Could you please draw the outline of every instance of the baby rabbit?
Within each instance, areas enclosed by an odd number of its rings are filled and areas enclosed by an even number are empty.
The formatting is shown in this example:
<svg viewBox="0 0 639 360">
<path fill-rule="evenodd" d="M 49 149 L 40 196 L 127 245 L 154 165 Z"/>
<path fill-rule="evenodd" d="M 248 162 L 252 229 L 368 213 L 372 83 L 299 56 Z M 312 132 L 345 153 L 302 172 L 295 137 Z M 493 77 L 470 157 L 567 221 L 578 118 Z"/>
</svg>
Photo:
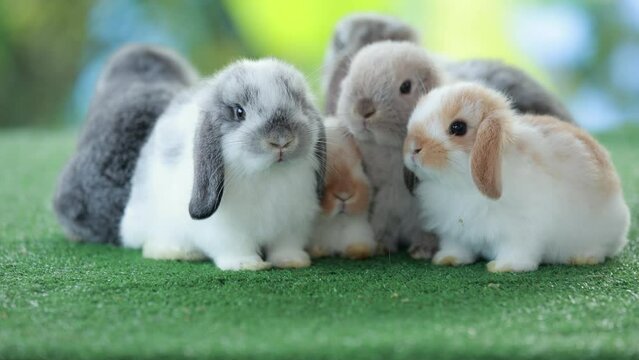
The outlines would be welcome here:
<svg viewBox="0 0 639 360">
<path fill-rule="evenodd" d="M 324 185 L 325 157 L 325 139 L 322 121 L 313 104 L 305 78 L 292 66 L 273 59 L 255 61 L 243 60 L 230 65 L 192 90 L 176 98 L 159 120 L 143 150 L 134 174 L 131 196 L 122 219 L 121 234 L 123 246 L 143 249 L 143 256 L 156 259 L 191 259 L 210 258 L 222 270 L 257 270 L 271 267 L 296 268 L 310 266 L 310 259 L 304 249 L 310 237 Z M 266 262 L 260 256 L 264 250 Z"/>
<path fill-rule="evenodd" d="M 369 182 L 363 170 L 361 154 L 352 136 L 337 118 L 332 117 L 325 120 L 327 147 L 327 164 L 326 183 L 324 195 L 321 201 L 322 213 L 317 222 L 309 250 L 312 257 L 330 256 L 335 254 L 352 259 L 361 259 L 369 257 L 373 254 L 376 248 L 373 231 L 368 221 L 369 198 L 370 188 Z"/>
<path fill-rule="evenodd" d="M 55 213 L 67 236 L 76 241 L 117 244 L 119 240 L 119 224 L 130 193 L 130 183 L 140 151 L 159 117 L 176 94 L 194 83 L 197 75 L 194 69 L 183 59 L 171 51 L 159 47 L 144 45 L 131 45 L 121 49 L 109 60 L 99 80 L 88 114 L 85 126 L 74 155 L 69 161 L 60 176 L 53 202 Z"/>
<path fill-rule="evenodd" d="M 521 110 L 539 114 L 552 113 L 556 107 L 548 106 L 544 101 L 530 100 L 530 93 L 537 99 L 546 99 L 551 104 L 559 103 L 533 80 L 520 71 L 504 65 L 497 66 L 493 62 L 485 61 L 486 66 L 475 65 L 471 66 L 452 62 L 430 54 L 413 43 L 385 41 L 365 46 L 354 57 L 348 73 L 342 82 L 337 114 L 343 118 L 349 129 L 354 135 L 363 154 L 364 164 L 375 192 L 371 217 L 376 239 L 389 249 L 394 249 L 400 239 L 411 244 L 410 253 L 414 258 L 429 258 L 436 248 L 435 236 L 423 232 L 419 223 L 416 201 L 411 196 L 409 191 L 418 182 L 412 173 L 403 171 L 401 148 L 405 136 L 408 119 L 420 97 L 434 88 L 447 83 L 458 81 L 456 77 L 474 78 L 490 87 L 506 89 L 507 95 L 511 97 L 515 107 L 522 103 Z M 461 67 L 456 71 L 449 70 L 455 66 Z"/>
<path fill-rule="evenodd" d="M 396 250 L 400 240 L 414 246 L 410 251 L 414 257 L 429 258 L 436 249 L 437 243 L 435 237 L 431 234 L 424 233 L 420 225 L 417 202 L 405 187 L 403 177 L 402 145 L 405 137 L 408 119 L 419 97 L 443 82 L 443 75 L 429 55 L 420 47 L 408 42 L 389 42 L 375 43 L 362 48 L 353 59 L 349 72 L 342 82 L 342 91 L 339 98 L 337 112 L 355 138 L 363 156 L 364 167 L 374 190 L 370 220 L 373 227 L 376 241 L 383 247 L 391 251 Z"/>
<path fill-rule="evenodd" d="M 492 272 L 537 270 L 539 263 L 595 264 L 617 254 L 626 244 L 629 225 L 629 210 L 624 201 L 620 181 L 607 152 L 589 135 L 575 126 L 549 116 L 522 115 L 515 112 L 503 94 L 477 84 L 461 83 L 434 89 L 420 101 L 410 119 L 404 149 L 404 164 L 422 180 L 415 192 L 420 201 L 422 222 L 426 230 L 436 232 L 440 239 L 440 248 L 432 262 L 442 265 L 458 265 L 472 263 L 480 256 L 490 260 L 487 267 Z"/>
<path fill-rule="evenodd" d="M 326 94 L 325 103 L 325 114 L 330 115 L 335 115 L 341 82 L 346 75 L 353 57 L 362 47 L 375 42 L 387 40 L 418 42 L 419 37 L 417 33 L 412 27 L 393 17 L 370 13 L 356 13 L 343 18 L 336 24 L 331 41 L 328 46 L 324 61 L 322 83 L 323 90 Z"/>
</svg>

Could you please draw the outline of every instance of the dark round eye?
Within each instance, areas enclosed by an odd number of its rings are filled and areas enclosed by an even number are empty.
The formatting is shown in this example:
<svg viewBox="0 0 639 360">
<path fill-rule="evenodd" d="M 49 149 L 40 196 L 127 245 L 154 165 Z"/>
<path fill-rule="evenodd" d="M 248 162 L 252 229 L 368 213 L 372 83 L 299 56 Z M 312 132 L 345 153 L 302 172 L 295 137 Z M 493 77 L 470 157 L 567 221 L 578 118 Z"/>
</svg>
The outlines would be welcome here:
<svg viewBox="0 0 639 360">
<path fill-rule="evenodd" d="M 241 106 L 236 104 L 234 107 L 234 113 L 237 120 L 240 121 L 244 120 L 246 115 L 245 111 Z"/>
<path fill-rule="evenodd" d="M 463 136 L 466 134 L 467 130 L 467 125 L 465 121 L 461 120 L 456 120 L 451 123 L 451 124 L 449 128 L 449 131 L 451 135 L 458 136 Z"/>
<path fill-rule="evenodd" d="M 400 93 L 402 94 L 406 94 L 410 93 L 411 89 L 411 82 L 410 80 L 406 80 L 401 84 L 400 89 Z"/>
</svg>

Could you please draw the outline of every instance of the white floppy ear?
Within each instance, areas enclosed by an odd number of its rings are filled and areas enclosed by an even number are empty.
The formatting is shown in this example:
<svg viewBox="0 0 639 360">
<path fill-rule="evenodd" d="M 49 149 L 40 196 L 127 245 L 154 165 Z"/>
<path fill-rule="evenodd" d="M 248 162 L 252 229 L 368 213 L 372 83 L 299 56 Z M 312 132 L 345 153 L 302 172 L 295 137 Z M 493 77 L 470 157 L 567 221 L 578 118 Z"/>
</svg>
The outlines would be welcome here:
<svg viewBox="0 0 639 360">
<path fill-rule="evenodd" d="M 189 210 L 190 216 L 194 219 L 205 219 L 209 217 L 216 211 L 220 204 L 222 198 L 224 187 L 224 162 L 222 148 L 222 135 L 220 131 L 220 121 L 213 119 L 210 113 L 202 113 L 195 137 L 194 150 L 194 175 L 192 193 L 189 205 Z"/>
<path fill-rule="evenodd" d="M 493 112 L 481 121 L 476 134 L 475 142 L 471 151 L 470 158 L 472 178 L 477 187 L 483 194 L 492 199 L 499 199 L 502 194 L 502 177 L 501 172 L 502 154 L 502 150 L 504 138 L 504 117 L 508 113 Z"/>
</svg>

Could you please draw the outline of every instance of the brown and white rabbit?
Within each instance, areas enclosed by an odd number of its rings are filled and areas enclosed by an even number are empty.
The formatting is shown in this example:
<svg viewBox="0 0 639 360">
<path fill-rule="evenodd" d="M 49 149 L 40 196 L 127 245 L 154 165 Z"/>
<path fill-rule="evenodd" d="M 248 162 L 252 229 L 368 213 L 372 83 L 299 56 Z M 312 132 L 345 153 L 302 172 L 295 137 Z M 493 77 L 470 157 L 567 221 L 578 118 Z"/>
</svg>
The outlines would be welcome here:
<svg viewBox="0 0 639 360">
<path fill-rule="evenodd" d="M 515 112 L 504 94 L 477 84 L 458 83 L 433 90 L 420 101 L 410 119 L 404 149 L 404 163 L 421 180 L 414 191 L 420 202 L 422 224 L 425 230 L 437 233 L 440 239 L 440 248 L 432 262 L 442 265 L 459 265 L 473 263 L 479 256 L 489 260 L 488 271 L 535 271 L 540 263 L 595 264 L 617 254 L 626 244 L 630 218 L 629 210 L 624 200 L 619 178 L 606 150 L 584 131 L 571 124 L 549 116 L 522 115 Z"/>
<path fill-rule="evenodd" d="M 370 257 L 376 249 L 376 245 L 372 228 L 368 220 L 370 185 L 362 164 L 362 156 L 353 137 L 337 118 L 330 117 L 325 120 L 327 144 L 327 162 L 326 185 L 321 203 L 322 213 L 319 217 L 309 248 L 309 252 L 312 257 L 317 257 L 337 255 L 352 259 L 360 259 Z"/>
</svg>

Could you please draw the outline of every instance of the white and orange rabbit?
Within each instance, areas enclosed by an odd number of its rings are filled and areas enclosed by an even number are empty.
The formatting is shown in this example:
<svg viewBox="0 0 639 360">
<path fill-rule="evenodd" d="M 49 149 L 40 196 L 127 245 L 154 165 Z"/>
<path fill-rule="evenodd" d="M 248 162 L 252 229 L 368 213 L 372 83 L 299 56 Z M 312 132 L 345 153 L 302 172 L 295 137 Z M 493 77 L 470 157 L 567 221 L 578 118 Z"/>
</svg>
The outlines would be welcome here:
<svg viewBox="0 0 639 360">
<path fill-rule="evenodd" d="M 628 207 L 624 200 L 619 178 L 606 150 L 584 131 L 573 125 L 549 116 L 523 115 L 515 112 L 503 94 L 477 84 L 461 83 L 434 89 L 420 100 L 410 119 L 404 149 L 404 163 L 420 180 L 414 192 L 420 200 L 422 221 L 425 230 L 434 232 L 440 237 L 440 248 L 433 258 L 434 263 L 442 265 L 459 265 L 473 263 L 479 256 L 489 260 L 488 271 L 535 271 L 540 263 L 595 264 L 617 254 L 626 244 L 630 218 Z"/>
<path fill-rule="evenodd" d="M 323 198 L 321 200 L 322 213 L 318 219 L 309 249 L 310 256 L 315 257 L 338 255 L 353 259 L 360 259 L 370 257 L 375 252 L 376 244 L 372 228 L 368 220 L 370 185 L 362 164 L 362 156 L 353 137 L 337 118 L 330 117 L 325 120 L 327 143 L 327 162 L 326 185 Z"/>
</svg>

